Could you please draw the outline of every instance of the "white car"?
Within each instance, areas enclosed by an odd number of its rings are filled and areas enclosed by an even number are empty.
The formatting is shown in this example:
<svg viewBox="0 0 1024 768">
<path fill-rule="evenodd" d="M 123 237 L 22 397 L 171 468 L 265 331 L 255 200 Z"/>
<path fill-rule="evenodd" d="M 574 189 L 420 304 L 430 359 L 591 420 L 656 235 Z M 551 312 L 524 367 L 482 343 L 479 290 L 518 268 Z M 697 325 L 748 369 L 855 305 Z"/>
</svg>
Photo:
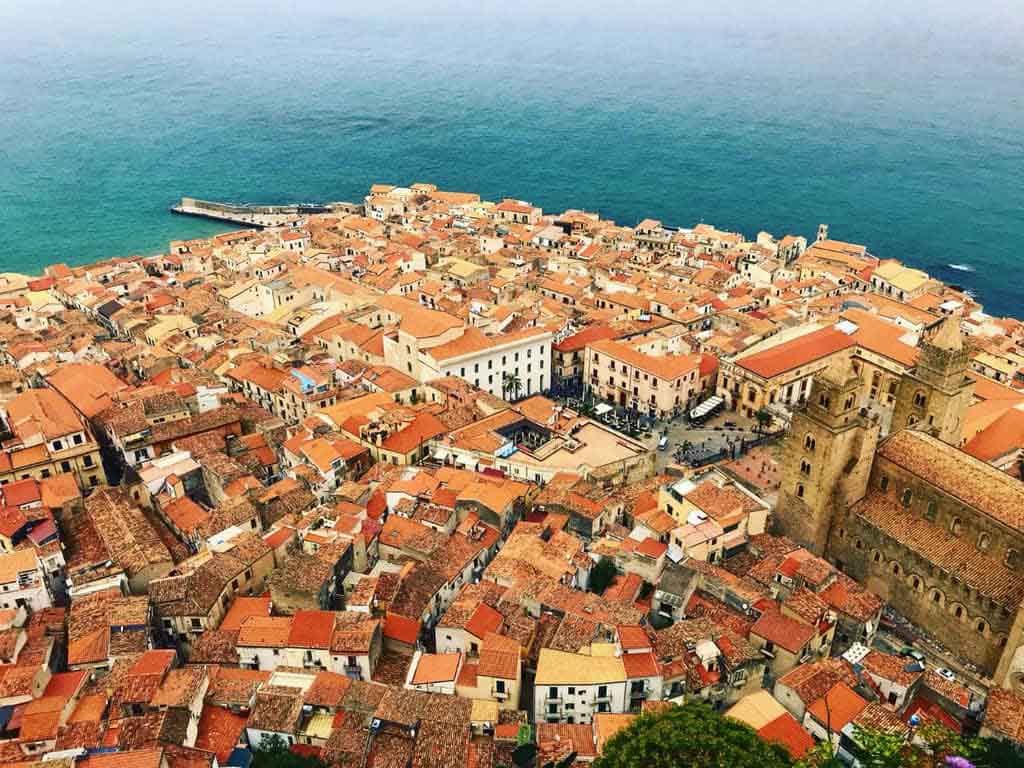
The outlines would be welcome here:
<svg viewBox="0 0 1024 768">
<path fill-rule="evenodd" d="M 952 671 L 947 668 L 939 668 L 935 670 L 937 674 L 951 682 L 956 682 L 956 675 Z"/>
</svg>

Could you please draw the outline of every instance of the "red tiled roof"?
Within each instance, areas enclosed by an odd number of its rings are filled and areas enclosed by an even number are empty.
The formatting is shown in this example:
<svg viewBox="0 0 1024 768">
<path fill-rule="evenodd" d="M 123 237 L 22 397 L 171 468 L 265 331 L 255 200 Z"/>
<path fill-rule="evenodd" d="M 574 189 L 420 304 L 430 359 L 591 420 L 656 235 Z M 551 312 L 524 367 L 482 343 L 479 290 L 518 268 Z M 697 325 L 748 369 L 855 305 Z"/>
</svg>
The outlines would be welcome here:
<svg viewBox="0 0 1024 768">
<path fill-rule="evenodd" d="M 814 635 L 815 631 L 814 627 L 786 616 L 776 610 L 772 609 L 765 612 L 751 628 L 751 633 L 773 643 L 794 654 L 798 653 Z"/>
<path fill-rule="evenodd" d="M 288 647 L 330 649 L 335 622 L 335 613 L 330 611 L 314 610 L 300 610 L 294 614 L 288 638 Z"/>
<path fill-rule="evenodd" d="M 86 670 L 53 674 L 44 691 L 43 696 L 58 696 L 66 698 L 70 698 L 78 691 L 89 674 Z"/>
<path fill-rule="evenodd" d="M 651 641 L 645 630 L 640 625 L 620 625 L 616 628 L 620 644 L 623 650 L 651 649 L 652 645 Z"/>
<path fill-rule="evenodd" d="M 203 708 L 198 727 L 198 732 L 194 748 L 214 753 L 221 764 L 226 762 L 231 752 L 238 743 L 242 732 L 245 728 L 248 716 L 244 714 L 237 714 L 223 707 L 206 704 Z"/>
<path fill-rule="evenodd" d="M 654 677 L 659 675 L 659 665 L 652 651 L 644 653 L 624 653 L 621 657 L 627 678 Z"/>
<path fill-rule="evenodd" d="M 808 709 L 812 716 L 822 724 L 828 723 L 833 731 L 839 731 L 855 718 L 867 706 L 867 702 L 856 693 L 844 682 L 839 682 L 829 690 L 827 694 L 814 702 Z"/>
<path fill-rule="evenodd" d="M 172 650 L 151 650 L 143 653 L 136 661 L 127 673 L 131 676 L 157 674 L 163 674 L 169 669 L 176 657 L 176 652 Z"/>
<path fill-rule="evenodd" d="M 762 739 L 779 744 L 784 747 L 794 760 L 799 760 L 814 746 L 815 742 L 808 732 L 803 729 L 787 711 L 758 730 L 758 734 Z"/>
<path fill-rule="evenodd" d="M 7 506 L 16 507 L 41 501 L 41 494 L 38 483 L 35 479 L 30 478 L 9 483 L 3 487 L 2 492 L 4 501 Z"/>
<path fill-rule="evenodd" d="M 851 337 L 833 328 L 829 327 L 812 332 L 735 361 L 737 365 L 767 379 L 821 359 L 842 350 L 853 346 L 855 342 Z"/>
<path fill-rule="evenodd" d="M 485 603 L 480 603 L 476 608 L 464 627 L 467 632 L 482 640 L 488 632 L 495 632 L 501 627 L 503 620 L 502 614 Z"/>
<path fill-rule="evenodd" d="M 561 352 L 568 352 L 581 350 L 589 343 L 604 339 L 615 339 L 618 335 L 611 327 L 598 324 L 592 325 L 566 338 L 558 344 L 553 345 L 553 350 Z"/>
<path fill-rule="evenodd" d="M 383 633 L 385 638 L 392 639 L 410 645 L 415 645 L 417 641 L 421 625 L 420 621 L 407 618 L 388 611 L 385 619 Z"/>
</svg>

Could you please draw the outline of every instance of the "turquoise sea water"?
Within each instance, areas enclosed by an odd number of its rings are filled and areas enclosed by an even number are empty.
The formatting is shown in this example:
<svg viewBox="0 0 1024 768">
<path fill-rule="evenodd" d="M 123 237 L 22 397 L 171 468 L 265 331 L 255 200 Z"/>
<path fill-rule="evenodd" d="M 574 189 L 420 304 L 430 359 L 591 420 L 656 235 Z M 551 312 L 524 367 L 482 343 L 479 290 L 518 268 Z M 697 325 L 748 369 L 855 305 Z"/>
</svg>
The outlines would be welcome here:
<svg viewBox="0 0 1024 768">
<path fill-rule="evenodd" d="M 1024 315 L 1019 276 L 1024 232 L 1024 28 L 1018 3 L 845 2 L 839 10 L 821 2 L 654 2 L 614 3 L 378 2 L 365 9 L 348 2 L 249 3 L 184 0 L 173 4 L 0 1 L 0 270 L 38 271 L 49 261 L 83 262 L 113 255 L 158 252 L 168 241 L 222 230 L 216 224 L 172 216 L 166 209 L 182 195 L 252 202 L 358 200 L 372 182 L 432 181 L 443 187 L 526 198 L 552 209 L 582 206 L 631 225 L 647 214 L 679 226 L 705 221 L 754 236 L 759 229 L 813 235 L 818 222 L 829 222 L 833 237 L 866 243 L 878 256 L 894 256 L 975 291 L 991 312 Z M 950 263 L 971 265 L 974 273 L 950 271 Z"/>
</svg>

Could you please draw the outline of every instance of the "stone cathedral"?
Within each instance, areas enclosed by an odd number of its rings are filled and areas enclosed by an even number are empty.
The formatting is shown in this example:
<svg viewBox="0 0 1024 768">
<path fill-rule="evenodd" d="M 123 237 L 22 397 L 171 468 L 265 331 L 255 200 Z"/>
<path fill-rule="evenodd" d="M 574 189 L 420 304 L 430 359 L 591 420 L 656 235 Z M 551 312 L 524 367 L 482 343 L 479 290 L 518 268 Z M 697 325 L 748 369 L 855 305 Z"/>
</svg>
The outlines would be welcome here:
<svg viewBox="0 0 1024 768">
<path fill-rule="evenodd" d="M 965 411 L 972 401 L 973 382 L 966 374 L 969 360 L 956 320 L 949 317 L 932 326 L 921 340 L 916 365 L 899 383 L 890 434 L 880 440 L 879 418 L 856 402 L 860 381 L 851 359 L 844 356 L 816 378 L 808 403 L 794 413 L 784 445 L 783 476 L 775 515 L 778 531 L 822 555 L 884 598 L 895 609 L 994 678 L 996 684 L 1024 691 L 1024 483 L 960 450 Z"/>
</svg>

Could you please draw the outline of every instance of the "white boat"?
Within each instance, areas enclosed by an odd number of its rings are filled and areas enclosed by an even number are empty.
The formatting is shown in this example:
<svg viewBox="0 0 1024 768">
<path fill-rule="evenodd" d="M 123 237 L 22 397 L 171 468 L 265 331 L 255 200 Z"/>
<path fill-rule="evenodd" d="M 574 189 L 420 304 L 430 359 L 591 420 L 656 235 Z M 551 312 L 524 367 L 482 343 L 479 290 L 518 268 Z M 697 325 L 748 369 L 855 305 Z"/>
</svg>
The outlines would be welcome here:
<svg viewBox="0 0 1024 768">
<path fill-rule="evenodd" d="M 968 265 L 962 264 L 948 264 L 949 268 L 954 270 L 966 272 L 975 272 L 974 268 Z"/>
</svg>

